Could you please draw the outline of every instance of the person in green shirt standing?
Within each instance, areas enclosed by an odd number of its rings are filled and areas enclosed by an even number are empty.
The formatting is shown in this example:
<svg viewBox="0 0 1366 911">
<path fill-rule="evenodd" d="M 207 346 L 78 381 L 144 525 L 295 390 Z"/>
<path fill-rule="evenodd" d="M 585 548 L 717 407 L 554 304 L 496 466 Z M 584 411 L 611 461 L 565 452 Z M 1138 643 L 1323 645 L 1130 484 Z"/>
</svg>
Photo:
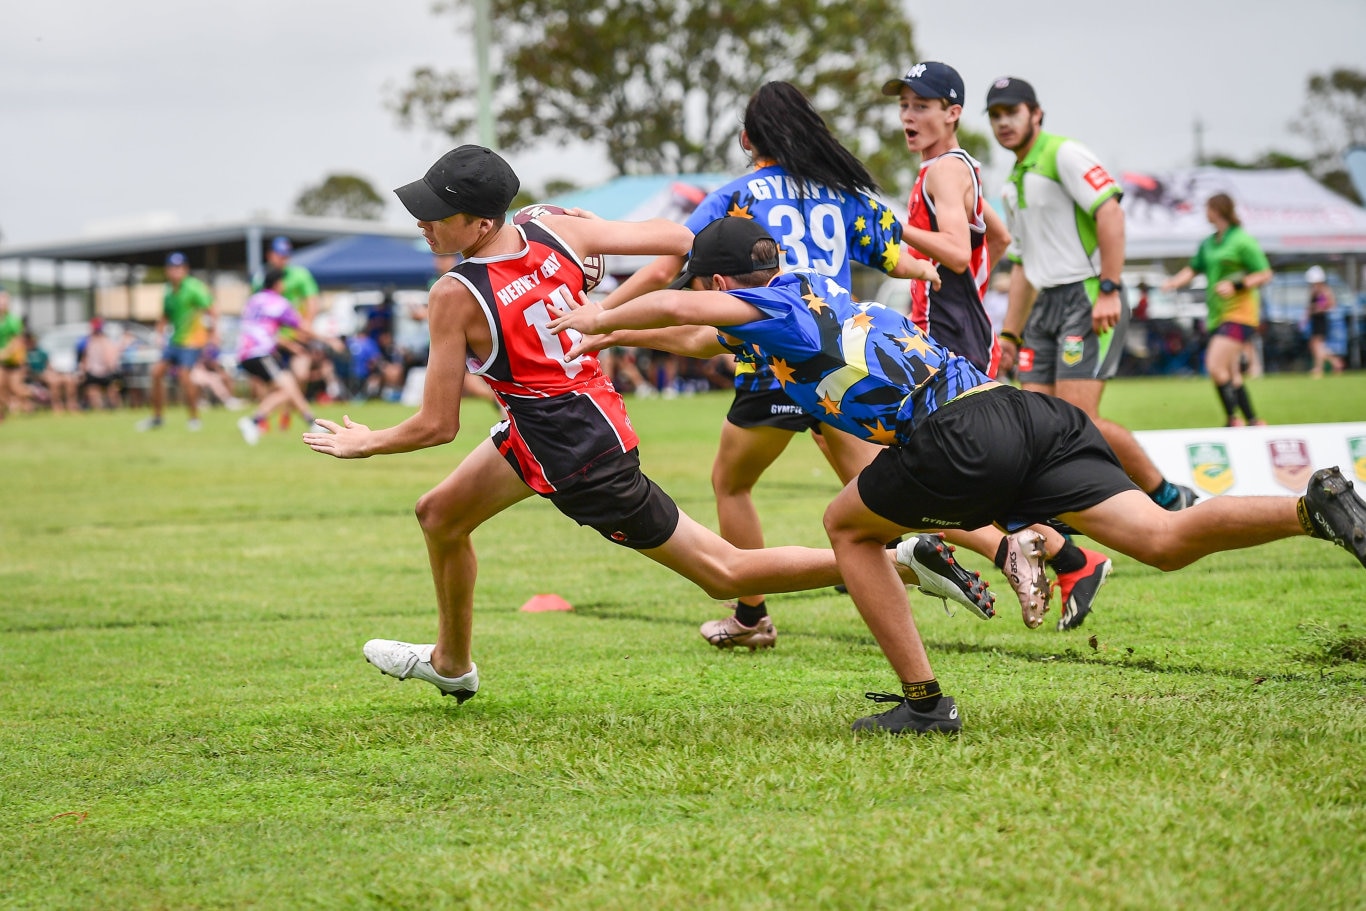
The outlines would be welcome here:
<svg viewBox="0 0 1366 911">
<path fill-rule="evenodd" d="M 189 274 L 188 260 L 183 252 L 173 252 L 167 257 L 165 269 L 167 284 L 163 302 L 163 311 L 155 329 L 159 335 L 170 328 L 170 336 L 160 361 L 153 366 L 151 373 L 151 394 L 153 414 L 136 425 L 140 432 L 162 427 L 165 404 L 165 378 L 169 365 L 173 367 L 189 413 L 188 429 L 195 432 L 202 428 L 198 407 L 198 391 L 189 374 L 199 359 L 203 348 L 211 342 L 217 345 L 216 310 L 211 292 L 205 283 Z"/>
<path fill-rule="evenodd" d="M 26 366 L 23 320 L 11 309 L 9 292 L 0 288 L 0 420 L 4 419 L 10 410 L 28 411 L 27 387 L 25 382 Z"/>
<path fill-rule="evenodd" d="M 1254 339 L 1260 325 L 1261 311 L 1259 288 L 1272 280 L 1273 274 L 1267 257 L 1255 239 L 1243 229 L 1232 198 L 1219 192 L 1208 199 L 1206 213 L 1215 232 L 1204 240 L 1187 266 L 1162 285 L 1164 290 L 1171 291 L 1189 284 L 1198 273 L 1207 277 L 1206 301 L 1208 313 L 1207 326 L 1210 336 L 1205 356 L 1206 371 L 1215 385 L 1225 411 L 1227 427 L 1266 424 L 1256 415 L 1244 384 L 1241 362 L 1245 346 Z"/>
</svg>

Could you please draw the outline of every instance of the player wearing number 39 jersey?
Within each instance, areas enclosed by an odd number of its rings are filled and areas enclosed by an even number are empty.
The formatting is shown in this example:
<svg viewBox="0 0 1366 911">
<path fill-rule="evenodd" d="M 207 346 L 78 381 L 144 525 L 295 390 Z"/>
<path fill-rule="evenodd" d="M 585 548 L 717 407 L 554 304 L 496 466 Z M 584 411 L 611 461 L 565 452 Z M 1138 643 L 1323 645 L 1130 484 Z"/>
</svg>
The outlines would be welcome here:
<svg viewBox="0 0 1366 911">
<path fill-rule="evenodd" d="M 863 164 L 832 135 L 822 117 L 799 90 L 788 82 L 774 81 L 764 84 L 748 99 L 739 143 L 751 157 L 755 169 L 707 195 L 686 223 L 695 233 L 723 217 L 744 217 L 761 226 L 776 242 L 785 268 L 810 270 L 844 287 L 849 287 L 852 260 L 898 277 L 929 279 L 934 268 L 901 255 L 902 225 L 876 197 L 877 184 Z M 877 446 L 821 424 L 790 399 L 766 362 L 743 351 L 736 354 L 734 398 L 723 425 L 712 475 L 720 532 L 729 541 L 743 548 L 763 547 L 763 529 L 751 495 L 754 486 L 797 434 L 809 430 L 843 482 L 853 479 L 876 455 Z M 701 625 L 700 634 L 716 647 L 771 647 L 777 639 L 764 597 L 757 595 L 740 598 L 733 615 Z M 682 256 L 663 256 L 637 272 L 604 301 L 610 307 L 650 290 L 662 289 L 685 266 Z M 692 275 L 687 271 L 673 287 L 681 287 Z"/>
<path fill-rule="evenodd" d="M 639 255 L 681 254 L 689 249 L 693 236 L 685 227 L 660 218 L 635 224 L 602 220 L 583 214 L 548 215 L 522 226 L 507 223 L 505 215 L 520 183 L 505 161 L 488 149 L 469 144 L 446 154 L 421 179 L 396 190 L 435 253 L 462 253 L 466 261 L 433 286 L 428 306 L 431 346 L 421 408 L 395 427 L 375 431 L 349 420 L 317 422 L 328 432 L 304 434 L 304 442 L 316 451 L 343 459 L 409 451 L 447 443 L 458 433 L 461 392 L 468 371 L 484 375 L 504 403 L 510 417 L 464 459 L 453 473 L 420 499 L 415 510 L 425 536 L 439 607 L 438 641 L 427 646 L 376 638 L 364 646 L 365 658 L 391 677 L 424 679 L 461 702 L 475 694 L 479 685 L 471 650 L 476 559 L 470 536 L 483 522 L 538 492 L 571 518 L 683 575 L 717 598 L 768 590 L 797 590 L 835 584 L 841 579 L 831 551 L 808 548 L 738 549 L 690 518 L 640 470 L 636 442 L 619 395 L 603 375 L 595 355 L 565 357 L 579 338 L 551 335 L 547 325 L 583 293 L 582 255 L 609 253 Z M 914 571 L 901 569 L 907 581 L 916 579 Z"/>
</svg>

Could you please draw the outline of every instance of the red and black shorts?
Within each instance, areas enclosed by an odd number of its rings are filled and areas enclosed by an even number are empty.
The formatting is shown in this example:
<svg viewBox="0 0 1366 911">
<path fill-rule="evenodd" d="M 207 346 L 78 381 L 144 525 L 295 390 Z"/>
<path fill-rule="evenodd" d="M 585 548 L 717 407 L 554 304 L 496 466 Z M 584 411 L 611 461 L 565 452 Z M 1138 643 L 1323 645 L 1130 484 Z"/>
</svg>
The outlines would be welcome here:
<svg viewBox="0 0 1366 911">
<path fill-rule="evenodd" d="M 680 515 L 678 507 L 668 494 L 641 471 L 637 449 L 624 452 L 614 452 L 603 456 L 586 466 L 574 477 L 561 481 L 561 487 L 554 492 L 541 494 L 561 512 L 581 525 L 591 527 L 613 542 L 638 550 L 651 549 L 665 544 L 676 530 Z M 520 465 L 510 450 L 503 453 L 510 466 L 525 480 Z"/>
<path fill-rule="evenodd" d="M 1245 343 L 1250 341 L 1257 335 L 1257 327 L 1235 322 L 1223 322 L 1216 329 L 1214 335 L 1227 337 L 1239 343 Z"/>
</svg>

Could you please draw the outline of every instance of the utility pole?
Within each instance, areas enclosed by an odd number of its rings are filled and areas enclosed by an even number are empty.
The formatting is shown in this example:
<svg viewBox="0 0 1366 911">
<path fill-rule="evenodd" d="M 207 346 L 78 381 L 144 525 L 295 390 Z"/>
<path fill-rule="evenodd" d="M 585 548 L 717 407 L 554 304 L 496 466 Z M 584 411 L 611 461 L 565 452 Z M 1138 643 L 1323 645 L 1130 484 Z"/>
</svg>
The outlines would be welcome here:
<svg viewBox="0 0 1366 911">
<path fill-rule="evenodd" d="M 1195 162 L 1196 166 L 1203 166 L 1206 162 L 1206 158 L 1204 148 L 1204 128 L 1202 119 L 1198 115 L 1193 123 L 1195 152 Z"/>
<path fill-rule="evenodd" d="M 475 0 L 476 27 L 475 31 L 478 86 L 478 132 L 480 144 L 487 148 L 497 150 L 493 119 L 492 104 L 492 76 L 489 60 L 490 56 L 491 30 L 490 0 Z"/>
</svg>

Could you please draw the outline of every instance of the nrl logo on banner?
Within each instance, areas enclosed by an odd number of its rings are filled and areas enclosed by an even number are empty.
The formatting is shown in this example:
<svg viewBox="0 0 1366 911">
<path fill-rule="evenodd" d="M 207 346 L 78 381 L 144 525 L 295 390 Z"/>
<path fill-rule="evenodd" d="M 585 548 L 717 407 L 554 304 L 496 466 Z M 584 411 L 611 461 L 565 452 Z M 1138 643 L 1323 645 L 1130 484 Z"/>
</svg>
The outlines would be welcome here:
<svg viewBox="0 0 1366 911">
<path fill-rule="evenodd" d="M 1359 479 L 1366 481 L 1366 437 L 1352 437 L 1347 440 L 1354 472 Z"/>
<path fill-rule="evenodd" d="M 1199 443 L 1186 445 L 1188 459 L 1194 483 L 1208 494 L 1217 495 L 1225 493 L 1233 486 L 1235 479 L 1227 448 L 1223 443 Z"/>
<path fill-rule="evenodd" d="M 1268 445 L 1274 478 L 1280 485 L 1293 492 L 1304 492 L 1312 472 L 1307 441 L 1298 439 L 1269 440 Z"/>
</svg>

